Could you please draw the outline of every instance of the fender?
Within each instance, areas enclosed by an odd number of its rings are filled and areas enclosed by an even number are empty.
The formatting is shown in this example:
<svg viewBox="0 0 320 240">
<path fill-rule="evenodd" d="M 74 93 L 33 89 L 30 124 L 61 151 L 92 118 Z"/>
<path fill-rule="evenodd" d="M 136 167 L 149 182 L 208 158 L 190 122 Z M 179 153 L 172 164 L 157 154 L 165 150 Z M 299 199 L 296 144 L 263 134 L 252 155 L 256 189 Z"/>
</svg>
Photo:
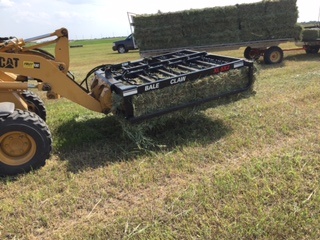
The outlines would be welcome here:
<svg viewBox="0 0 320 240">
<path fill-rule="evenodd" d="M 0 117 L 5 117 L 13 113 L 15 108 L 15 104 L 11 102 L 1 102 L 0 105 Z"/>
</svg>

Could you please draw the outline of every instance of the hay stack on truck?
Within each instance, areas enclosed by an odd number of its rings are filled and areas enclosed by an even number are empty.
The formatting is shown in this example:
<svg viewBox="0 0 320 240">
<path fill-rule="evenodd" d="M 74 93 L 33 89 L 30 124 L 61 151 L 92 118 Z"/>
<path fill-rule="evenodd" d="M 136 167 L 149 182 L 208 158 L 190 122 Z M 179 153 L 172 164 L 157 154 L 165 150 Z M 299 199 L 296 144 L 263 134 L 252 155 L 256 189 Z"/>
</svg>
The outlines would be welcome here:
<svg viewBox="0 0 320 240">
<path fill-rule="evenodd" d="M 141 55 L 146 57 L 170 51 L 181 49 L 189 49 L 209 51 L 220 51 L 237 49 L 244 47 L 244 57 L 248 59 L 257 59 L 262 56 L 267 64 L 281 63 L 283 59 L 283 49 L 278 45 L 288 42 L 294 42 L 300 37 L 301 27 L 297 25 L 298 11 L 296 4 L 296 0 L 265 0 L 260 2 L 248 4 L 243 4 L 231 6 L 206 8 L 165 13 L 136 15 L 134 18 L 135 36 L 140 49 Z M 305 42 L 301 46 L 308 50 L 309 43 Z"/>
<path fill-rule="evenodd" d="M 213 100 L 219 100 L 233 96 L 239 100 L 242 93 L 246 98 L 252 90 L 253 82 L 253 63 L 242 59 L 212 55 L 205 52 L 199 52 L 188 50 L 184 50 L 136 61 L 101 65 L 91 69 L 82 81 L 77 81 L 69 70 L 69 42 L 67 29 L 61 28 L 52 33 L 26 39 L 10 38 L 0 43 L 0 175 L 13 175 L 39 168 L 44 165 L 51 153 L 52 147 L 52 137 L 46 122 L 46 109 L 42 100 L 28 89 L 28 83 L 32 78 L 36 83 L 39 91 L 46 91 L 49 99 L 59 98 L 60 95 L 90 110 L 107 114 L 111 113 L 116 115 L 124 121 L 136 122 L 143 121 L 184 108 L 198 106 Z M 55 45 L 55 51 L 52 55 L 41 48 L 50 44 Z M 230 72 L 234 79 L 228 78 L 227 72 Z M 39 39 L 42 43 L 33 43 Z"/>
<path fill-rule="evenodd" d="M 305 50 L 307 54 L 315 54 L 319 52 L 320 46 L 320 27 L 319 25 L 315 25 L 307 26 L 300 25 L 301 29 L 301 32 L 299 37 L 296 41 L 296 45 L 301 47 Z"/>
</svg>

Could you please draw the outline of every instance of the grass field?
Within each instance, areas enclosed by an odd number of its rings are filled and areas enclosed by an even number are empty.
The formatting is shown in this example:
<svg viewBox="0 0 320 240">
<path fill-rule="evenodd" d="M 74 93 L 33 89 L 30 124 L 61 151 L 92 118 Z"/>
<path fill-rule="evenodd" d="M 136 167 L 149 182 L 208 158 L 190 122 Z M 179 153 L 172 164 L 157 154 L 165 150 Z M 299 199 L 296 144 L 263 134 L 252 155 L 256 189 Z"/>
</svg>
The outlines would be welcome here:
<svg viewBox="0 0 320 240">
<path fill-rule="evenodd" d="M 121 126 L 114 117 L 91 112 L 63 98 L 51 101 L 44 99 L 47 107 L 47 121 L 54 138 L 54 152 L 46 166 L 39 170 L 12 178 L 0 179 L 0 239 L 277 239 L 320 239 L 320 189 L 319 185 L 320 167 L 320 83 L 319 54 L 308 55 L 301 51 L 286 52 L 283 63 L 276 65 L 259 64 L 259 73 L 255 86 L 256 96 L 233 103 L 209 109 L 189 118 L 168 120 L 166 126 L 158 128 L 147 134 L 159 148 L 141 149 L 122 134 Z M 80 42 L 83 48 L 70 48 L 71 70 L 78 79 L 82 80 L 88 71 L 99 64 L 116 63 L 140 58 L 137 50 L 121 55 L 111 50 L 111 40 Z M 243 49 L 218 53 L 242 58 Z M 293 48 L 292 43 L 281 47 Z"/>
</svg>

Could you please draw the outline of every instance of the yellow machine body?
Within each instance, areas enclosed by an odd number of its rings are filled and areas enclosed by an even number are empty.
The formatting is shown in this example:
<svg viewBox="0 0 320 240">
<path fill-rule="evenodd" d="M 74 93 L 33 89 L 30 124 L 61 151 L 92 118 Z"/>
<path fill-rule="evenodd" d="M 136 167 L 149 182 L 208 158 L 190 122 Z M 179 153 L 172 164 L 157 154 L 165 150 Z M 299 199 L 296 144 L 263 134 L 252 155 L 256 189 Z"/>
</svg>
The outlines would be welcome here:
<svg viewBox="0 0 320 240">
<path fill-rule="evenodd" d="M 69 76 L 69 42 L 67 29 L 61 28 L 52 33 L 24 40 L 22 39 L 11 39 L 0 44 L 0 102 L 13 102 L 17 108 L 24 110 L 28 109 L 27 104 L 19 93 L 27 89 L 28 85 L 26 81 L 29 78 L 37 79 L 39 83 L 38 89 L 47 91 L 48 98 L 56 98 L 60 95 L 93 111 L 107 113 L 110 111 L 112 105 L 111 96 L 111 92 L 108 85 L 102 83 L 95 86 L 95 94 L 92 94 L 84 89 Z M 38 50 L 42 47 L 51 44 L 55 44 L 55 55 L 49 58 L 47 54 Z M 36 42 L 34 41 L 54 37 L 56 39 L 41 43 L 31 44 L 27 47 L 27 42 Z"/>
</svg>

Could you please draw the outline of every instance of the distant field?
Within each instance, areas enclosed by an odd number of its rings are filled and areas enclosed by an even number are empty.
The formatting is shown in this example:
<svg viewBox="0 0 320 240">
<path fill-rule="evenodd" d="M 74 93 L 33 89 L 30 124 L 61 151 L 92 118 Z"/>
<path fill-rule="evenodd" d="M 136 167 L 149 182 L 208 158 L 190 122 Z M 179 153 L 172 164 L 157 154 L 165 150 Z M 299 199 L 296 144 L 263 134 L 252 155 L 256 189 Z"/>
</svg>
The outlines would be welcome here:
<svg viewBox="0 0 320 240">
<path fill-rule="evenodd" d="M 255 87 L 256 96 L 230 104 L 209 109 L 187 119 L 171 118 L 165 126 L 146 133 L 158 147 L 150 149 L 141 149 L 124 135 L 120 125 L 114 117 L 92 112 L 65 99 L 49 101 L 44 98 L 47 108 L 47 122 L 54 137 L 54 153 L 43 169 L 13 178 L 5 178 L 0 180 L 0 239 L 200 239 L 320 239 L 320 124 L 320 54 L 308 55 L 301 51 L 286 52 L 283 63 L 276 65 L 258 64 L 259 73 Z M 100 64 L 130 61 L 140 58 L 138 50 L 121 55 L 111 50 L 113 39 L 102 40 L 80 41 L 71 42 L 84 47 L 70 48 L 71 70 L 78 80 L 82 80 L 88 71 Z M 217 54 L 239 57 L 243 57 L 243 48 L 235 51 L 224 51 Z M 281 46 L 285 48 L 293 48 L 292 43 Z"/>
</svg>

